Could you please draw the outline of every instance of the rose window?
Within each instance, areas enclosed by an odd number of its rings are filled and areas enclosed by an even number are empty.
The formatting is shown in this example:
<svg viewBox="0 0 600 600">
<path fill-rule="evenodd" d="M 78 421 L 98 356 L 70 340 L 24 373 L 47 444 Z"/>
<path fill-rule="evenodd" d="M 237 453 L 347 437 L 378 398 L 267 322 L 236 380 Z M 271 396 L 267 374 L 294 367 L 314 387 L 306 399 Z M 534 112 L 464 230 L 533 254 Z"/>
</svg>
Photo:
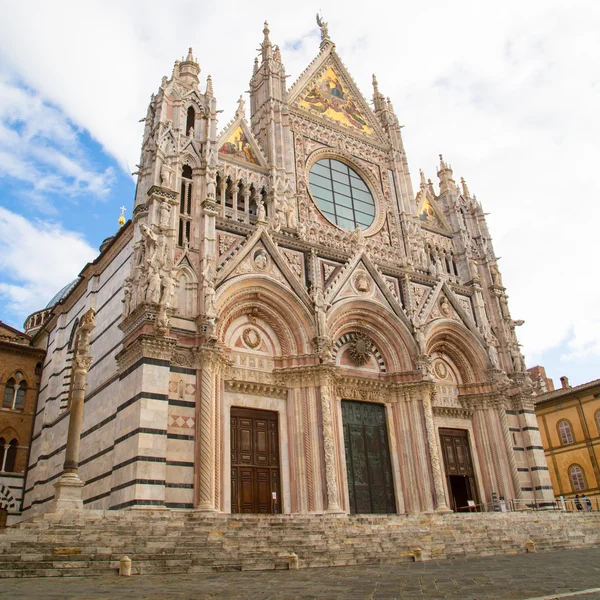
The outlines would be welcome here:
<svg viewBox="0 0 600 600">
<path fill-rule="evenodd" d="M 351 168 L 342 162 L 332 159 L 323 159 L 318 161 L 311 167 L 309 175 L 309 184 L 311 193 L 317 205 L 321 211 L 330 221 L 347 230 L 355 230 L 357 226 L 364 230 L 372 224 L 375 216 L 375 203 L 372 195 L 363 179 Z"/>
</svg>

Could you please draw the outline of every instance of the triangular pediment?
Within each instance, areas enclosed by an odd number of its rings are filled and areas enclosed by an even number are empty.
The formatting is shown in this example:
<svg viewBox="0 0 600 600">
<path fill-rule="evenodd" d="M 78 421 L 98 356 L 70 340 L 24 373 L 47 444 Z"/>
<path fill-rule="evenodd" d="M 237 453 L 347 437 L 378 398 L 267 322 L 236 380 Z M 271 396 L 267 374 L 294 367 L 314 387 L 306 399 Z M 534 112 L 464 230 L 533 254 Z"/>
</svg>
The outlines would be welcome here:
<svg viewBox="0 0 600 600">
<path fill-rule="evenodd" d="M 354 81 L 333 48 L 329 48 L 316 58 L 289 91 L 288 100 L 290 105 L 340 128 L 346 132 L 357 134 L 386 143 L 389 143 L 379 122 Z"/>
<path fill-rule="evenodd" d="M 234 277 L 251 274 L 262 276 L 273 279 L 286 287 L 303 301 L 307 307 L 312 308 L 312 302 L 303 283 L 304 274 L 303 267 L 299 274 L 294 265 L 295 261 L 292 257 L 292 251 L 285 251 L 287 254 L 276 245 L 267 231 L 261 227 L 252 234 L 240 245 L 235 247 L 233 254 L 218 268 L 217 277 L 217 286 Z"/>
<path fill-rule="evenodd" d="M 382 275 L 363 248 L 360 248 L 357 252 L 332 279 L 332 283 L 325 293 L 325 302 L 332 305 L 341 300 L 351 297 L 358 299 L 370 300 L 387 307 L 400 318 L 410 330 L 411 326 L 405 313 L 400 300 L 387 278 Z"/>
<path fill-rule="evenodd" d="M 448 285 L 444 280 L 441 280 L 425 299 L 417 318 L 418 323 L 426 324 L 436 320 L 445 319 L 453 320 L 460 323 L 477 335 L 479 334 L 474 321 L 470 299 L 465 296 L 456 294 Z"/>
<path fill-rule="evenodd" d="M 436 205 L 434 200 L 431 199 L 427 193 L 423 193 L 421 196 L 418 206 L 419 206 L 418 215 L 421 225 L 446 232 L 450 231 L 450 230 L 442 213 Z"/>
<path fill-rule="evenodd" d="M 219 137 L 218 144 L 218 154 L 220 159 L 225 161 L 232 162 L 253 168 L 267 169 L 267 162 L 261 149 L 258 143 L 254 137 L 244 117 L 238 114 L 235 119 L 226 127 Z"/>
</svg>

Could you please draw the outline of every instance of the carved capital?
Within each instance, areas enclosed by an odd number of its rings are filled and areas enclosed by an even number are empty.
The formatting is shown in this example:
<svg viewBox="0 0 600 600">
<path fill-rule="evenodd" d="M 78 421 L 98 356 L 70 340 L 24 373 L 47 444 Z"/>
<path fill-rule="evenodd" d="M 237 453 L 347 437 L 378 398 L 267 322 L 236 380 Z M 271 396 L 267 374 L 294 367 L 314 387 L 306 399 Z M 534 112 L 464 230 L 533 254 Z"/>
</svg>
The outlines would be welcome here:
<svg viewBox="0 0 600 600">
<path fill-rule="evenodd" d="M 150 358 L 169 361 L 170 363 L 177 340 L 171 337 L 142 334 L 119 353 L 116 357 L 119 372 L 123 372 L 131 366 L 143 358 Z"/>
</svg>

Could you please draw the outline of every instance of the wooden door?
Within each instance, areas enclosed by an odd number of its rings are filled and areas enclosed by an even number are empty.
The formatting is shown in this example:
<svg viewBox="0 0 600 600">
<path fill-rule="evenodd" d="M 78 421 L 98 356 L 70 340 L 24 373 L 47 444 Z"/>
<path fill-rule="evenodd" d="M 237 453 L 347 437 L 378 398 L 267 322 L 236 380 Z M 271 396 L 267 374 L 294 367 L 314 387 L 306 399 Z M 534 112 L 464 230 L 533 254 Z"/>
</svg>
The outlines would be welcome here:
<svg viewBox="0 0 600 600">
<path fill-rule="evenodd" d="M 351 513 L 396 513 L 392 472 L 386 424 L 385 407 L 379 404 L 349 401 L 342 401 L 342 408 L 346 462 Z"/>
<path fill-rule="evenodd" d="M 457 429 L 448 429 L 440 428 L 439 432 L 446 475 L 451 506 L 456 510 L 463 508 L 465 500 L 471 500 L 477 503 L 477 496 L 474 471 L 467 430 Z"/>
<path fill-rule="evenodd" d="M 277 412 L 231 407 L 231 513 L 281 513 L 281 507 L 278 425 L 278 417 Z"/>
</svg>

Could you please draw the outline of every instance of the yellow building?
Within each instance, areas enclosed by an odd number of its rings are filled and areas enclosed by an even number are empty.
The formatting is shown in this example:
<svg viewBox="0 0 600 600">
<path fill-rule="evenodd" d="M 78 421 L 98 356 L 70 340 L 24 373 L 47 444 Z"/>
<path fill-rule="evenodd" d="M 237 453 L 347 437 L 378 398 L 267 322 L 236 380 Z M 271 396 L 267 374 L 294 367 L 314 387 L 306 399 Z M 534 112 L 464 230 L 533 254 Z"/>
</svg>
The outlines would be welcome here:
<svg viewBox="0 0 600 600">
<path fill-rule="evenodd" d="M 541 395 L 536 402 L 535 409 L 555 496 L 563 496 L 571 499 L 577 494 L 600 498 L 600 378 L 576 387 L 570 387 L 566 377 L 561 377 L 562 388 Z M 593 501 L 593 509 L 598 507 L 597 501 Z"/>
</svg>

